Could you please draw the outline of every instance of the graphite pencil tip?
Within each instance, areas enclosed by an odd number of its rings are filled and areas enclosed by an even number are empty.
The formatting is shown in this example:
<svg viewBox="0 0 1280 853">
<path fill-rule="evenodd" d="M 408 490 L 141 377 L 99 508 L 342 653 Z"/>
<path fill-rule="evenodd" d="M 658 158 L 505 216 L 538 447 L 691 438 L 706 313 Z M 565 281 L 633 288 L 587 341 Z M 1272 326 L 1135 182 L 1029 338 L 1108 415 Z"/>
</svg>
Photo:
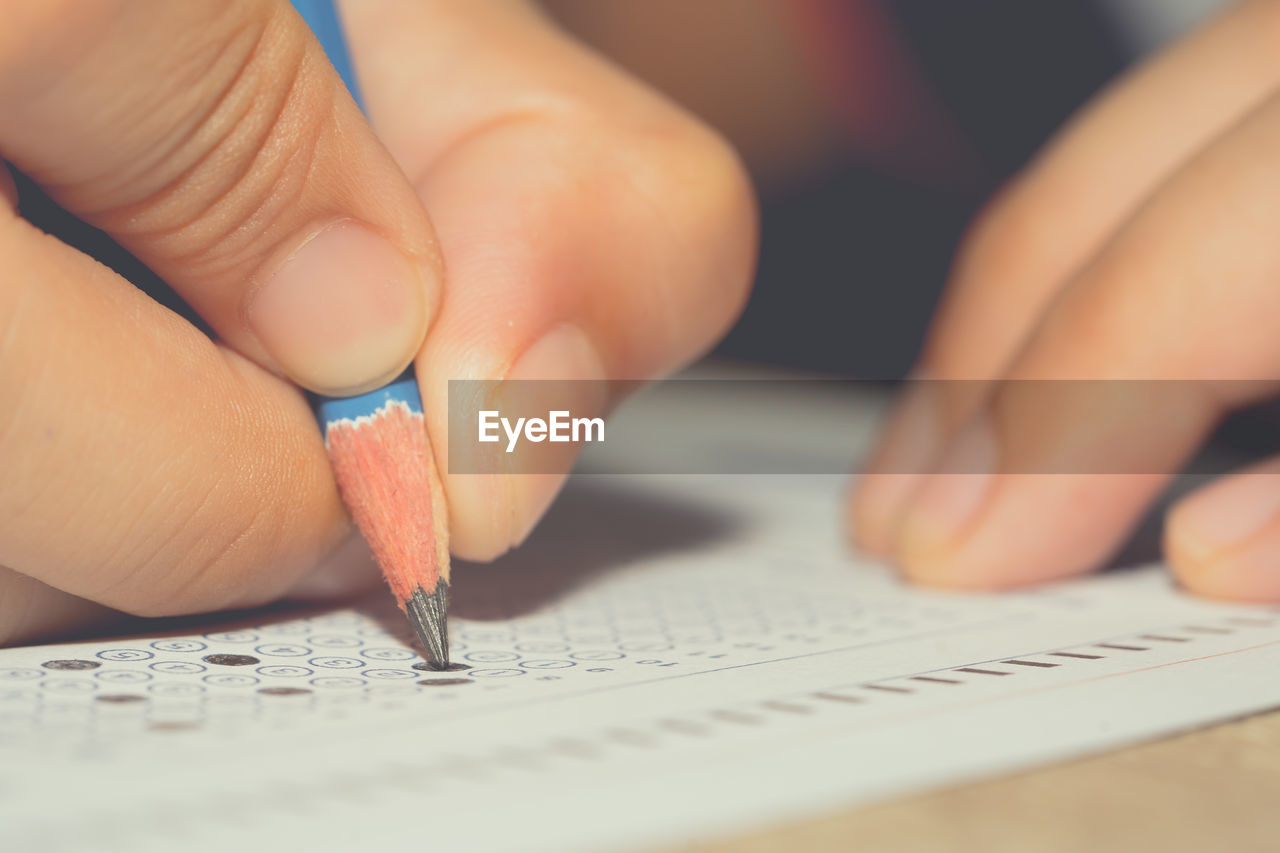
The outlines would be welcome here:
<svg viewBox="0 0 1280 853">
<path fill-rule="evenodd" d="M 424 655 L 428 665 L 437 670 L 445 670 L 449 664 L 449 656 L 447 627 L 448 583 L 440 579 L 433 593 L 428 593 L 421 587 L 416 588 L 405 604 L 405 612 L 424 649 Z"/>
</svg>

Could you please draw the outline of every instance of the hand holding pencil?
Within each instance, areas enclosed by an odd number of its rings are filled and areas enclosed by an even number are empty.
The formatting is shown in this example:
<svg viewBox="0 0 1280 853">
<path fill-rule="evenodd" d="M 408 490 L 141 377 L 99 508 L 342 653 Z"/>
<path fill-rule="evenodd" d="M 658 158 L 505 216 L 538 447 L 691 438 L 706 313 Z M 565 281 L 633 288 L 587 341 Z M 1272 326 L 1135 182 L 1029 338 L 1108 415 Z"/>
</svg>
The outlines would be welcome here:
<svg viewBox="0 0 1280 853">
<path fill-rule="evenodd" d="M 723 143 L 684 114 L 568 40 L 524 4 L 354 3 L 342 9 L 373 128 L 348 96 L 308 29 L 285 2 L 22 2 L 12 6 L 0 42 L 0 154 L 69 211 L 106 232 L 164 278 L 214 330 L 213 340 L 96 262 L 25 222 L 7 174 L 0 184 L 0 539 L 0 643 L 74 628 L 113 611 L 166 615 L 254 605 L 286 595 L 344 596 L 377 578 L 342 503 L 304 390 L 341 398 L 380 387 L 413 363 L 417 370 L 431 453 L 444 458 L 448 378 L 638 378 L 668 371 L 698 354 L 727 326 L 745 293 L 753 245 L 752 205 L 743 173 Z M 451 477 L 440 471 L 455 555 L 491 559 L 526 536 L 559 487 L 559 477 Z"/>
</svg>

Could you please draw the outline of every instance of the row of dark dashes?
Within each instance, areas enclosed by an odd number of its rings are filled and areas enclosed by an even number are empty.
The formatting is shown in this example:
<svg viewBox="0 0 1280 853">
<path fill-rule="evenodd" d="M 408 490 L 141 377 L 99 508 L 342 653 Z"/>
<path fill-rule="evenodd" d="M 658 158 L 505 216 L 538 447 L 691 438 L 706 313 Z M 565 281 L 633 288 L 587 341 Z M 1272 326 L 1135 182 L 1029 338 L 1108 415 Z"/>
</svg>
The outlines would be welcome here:
<svg viewBox="0 0 1280 853">
<path fill-rule="evenodd" d="M 707 720 L 685 719 L 663 719 L 650 729 L 613 729 L 606 733 L 604 740 L 635 747 L 653 747 L 658 745 L 663 733 L 692 736 L 712 736 L 715 722 L 754 727 L 767 724 L 773 715 L 803 715 L 815 713 L 819 707 L 833 705 L 865 705 L 874 701 L 876 695 L 911 694 L 936 686 L 957 687 L 970 682 L 1081 663 L 1149 651 L 1163 644 L 1181 644 L 1193 642 L 1198 638 L 1233 634 L 1241 629 L 1253 627 L 1275 627 L 1280 621 L 1275 618 L 1238 616 L 1223 619 L 1228 625 L 1196 624 L 1082 646 L 1074 646 L 1070 649 L 951 668 L 897 679 L 894 683 L 862 683 L 834 690 L 819 691 L 806 695 L 765 701 L 750 709 L 722 709 L 709 712 Z M 557 752 L 582 758 L 593 757 L 597 749 L 585 741 L 576 741 L 558 746 Z"/>
<path fill-rule="evenodd" d="M 1229 635 L 1242 628 L 1276 626 L 1280 620 L 1259 616 L 1236 616 L 1223 619 L 1231 626 L 1206 624 L 1185 625 L 1155 633 L 1146 633 L 1113 641 L 1109 641 L 1036 654 L 1034 658 L 1012 658 L 940 670 L 926 674 L 908 676 L 898 680 L 919 683 L 920 687 L 903 685 L 899 683 L 866 683 L 843 688 L 841 692 L 821 691 L 811 694 L 812 698 L 828 702 L 848 704 L 862 704 L 876 693 L 911 694 L 932 685 L 958 686 L 973 680 L 1014 675 L 1021 671 L 1055 668 L 1075 662 L 1099 660 L 1114 656 L 1149 651 L 1161 645 L 1191 643 L 1199 637 Z M 790 703 L 795 708 L 779 709 L 776 703 L 765 703 L 764 707 L 776 710 L 794 710 L 799 704 Z"/>
</svg>

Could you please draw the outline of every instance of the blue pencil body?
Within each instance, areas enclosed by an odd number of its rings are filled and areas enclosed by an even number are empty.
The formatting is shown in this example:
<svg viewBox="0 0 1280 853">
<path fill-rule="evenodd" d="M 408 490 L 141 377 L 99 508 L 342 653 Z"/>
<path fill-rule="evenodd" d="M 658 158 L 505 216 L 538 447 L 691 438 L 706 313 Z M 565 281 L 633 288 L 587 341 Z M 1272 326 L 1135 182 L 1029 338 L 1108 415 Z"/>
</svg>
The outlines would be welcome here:
<svg viewBox="0 0 1280 853">
<path fill-rule="evenodd" d="M 423 409 L 416 377 L 411 369 L 392 383 L 370 392 L 352 397 L 338 398 L 313 396 L 313 404 L 323 432 L 329 425 L 342 420 L 355 421 L 359 418 L 367 418 L 384 409 L 391 403 L 404 403 L 412 414 L 421 414 Z"/>
<path fill-rule="evenodd" d="M 413 413 L 422 413 L 422 404 L 414 372 L 411 366 L 407 371 L 390 384 L 369 393 L 347 398 L 313 397 L 313 404 L 323 432 L 333 421 L 371 416 L 391 402 L 404 402 Z M 363 101 L 347 48 L 341 24 L 332 0 L 291 0 L 292 4 L 311 29 L 358 106 L 363 110 Z"/>
</svg>

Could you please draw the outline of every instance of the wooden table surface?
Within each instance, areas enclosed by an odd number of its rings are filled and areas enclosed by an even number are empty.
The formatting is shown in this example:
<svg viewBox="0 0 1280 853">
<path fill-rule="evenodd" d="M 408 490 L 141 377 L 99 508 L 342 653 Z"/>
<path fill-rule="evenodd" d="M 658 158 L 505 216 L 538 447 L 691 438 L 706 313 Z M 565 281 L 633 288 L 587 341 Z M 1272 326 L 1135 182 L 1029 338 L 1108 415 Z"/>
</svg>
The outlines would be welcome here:
<svg viewBox="0 0 1280 853">
<path fill-rule="evenodd" d="M 716 842 L 683 847 L 680 853 L 762 853 L 766 851 L 981 851 L 985 853 L 1058 853 L 1062 851 L 1165 853 L 1221 851 L 1280 851 L 1280 712 L 1271 712 L 1106 754 L 806 820 Z"/>
</svg>

